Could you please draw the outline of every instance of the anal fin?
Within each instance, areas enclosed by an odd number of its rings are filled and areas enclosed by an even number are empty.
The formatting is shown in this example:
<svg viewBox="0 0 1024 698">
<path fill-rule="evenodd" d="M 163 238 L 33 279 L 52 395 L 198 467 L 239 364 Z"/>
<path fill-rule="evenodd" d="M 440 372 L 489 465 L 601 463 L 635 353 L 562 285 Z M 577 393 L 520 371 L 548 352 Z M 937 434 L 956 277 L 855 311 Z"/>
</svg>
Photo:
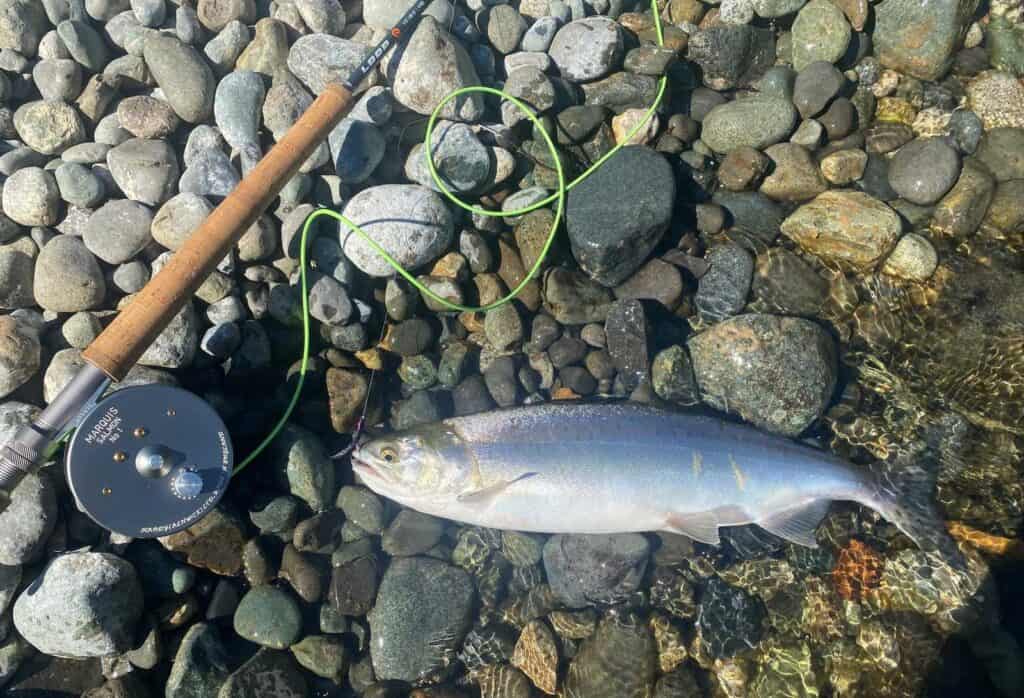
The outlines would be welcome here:
<svg viewBox="0 0 1024 698">
<path fill-rule="evenodd" d="M 713 512 L 705 512 L 681 513 L 671 513 L 667 515 L 665 525 L 666 530 L 684 535 L 702 543 L 716 546 L 720 544 L 720 539 L 718 531 L 718 518 Z"/>
<path fill-rule="evenodd" d="M 816 528 L 827 513 L 831 502 L 823 499 L 814 501 L 808 504 L 784 510 L 756 522 L 760 526 L 766 530 L 790 542 L 807 547 L 814 548 L 818 547 L 815 535 Z"/>
</svg>

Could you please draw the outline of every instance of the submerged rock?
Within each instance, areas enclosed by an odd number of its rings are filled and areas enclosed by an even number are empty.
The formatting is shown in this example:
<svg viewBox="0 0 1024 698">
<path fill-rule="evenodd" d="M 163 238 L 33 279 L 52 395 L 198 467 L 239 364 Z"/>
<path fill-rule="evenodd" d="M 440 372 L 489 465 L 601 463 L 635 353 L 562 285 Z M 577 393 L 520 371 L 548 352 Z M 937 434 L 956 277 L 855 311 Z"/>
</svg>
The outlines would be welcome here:
<svg viewBox="0 0 1024 698">
<path fill-rule="evenodd" d="M 462 570 L 435 559 L 419 557 L 393 559 L 382 579 L 375 606 L 369 616 L 371 634 L 375 639 L 370 648 L 375 675 L 382 680 L 392 679 L 413 682 L 432 676 L 449 662 L 468 629 L 475 594 L 471 578 Z"/>
</svg>

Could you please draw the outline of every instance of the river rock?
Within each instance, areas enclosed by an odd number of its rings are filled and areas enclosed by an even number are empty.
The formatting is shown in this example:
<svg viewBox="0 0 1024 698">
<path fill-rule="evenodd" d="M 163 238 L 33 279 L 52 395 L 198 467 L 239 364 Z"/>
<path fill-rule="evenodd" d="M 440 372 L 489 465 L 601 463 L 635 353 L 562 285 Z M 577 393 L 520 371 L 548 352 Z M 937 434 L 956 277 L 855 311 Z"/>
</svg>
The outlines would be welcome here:
<svg viewBox="0 0 1024 698">
<path fill-rule="evenodd" d="M 1000 183 L 1016 179 L 1024 179 L 1024 128 L 999 127 L 986 131 L 979 144 L 976 154 L 977 159 L 983 163 Z"/>
<path fill-rule="evenodd" d="M 835 341 L 819 326 L 809 320 L 758 314 L 747 314 L 728 319 L 693 337 L 687 344 L 703 400 L 717 409 L 727 410 L 762 428 L 789 436 L 796 436 L 822 414 L 832 398 L 837 373 Z"/>
<path fill-rule="evenodd" d="M 937 80 L 947 71 L 966 32 L 979 0 L 885 0 L 875 10 L 875 26 L 872 38 L 876 54 L 882 65 L 923 80 Z"/>
<path fill-rule="evenodd" d="M 952 188 L 936 205 L 932 218 L 932 228 L 946 235 L 956 238 L 963 238 L 976 231 L 984 218 L 992 200 L 996 185 L 995 180 L 985 166 L 973 159 L 966 159 L 963 164 L 958 180 Z"/>
<path fill-rule="evenodd" d="M 190 565 L 211 571 L 218 575 L 227 576 L 237 575 L 242 569 L 242 550 L 245 532 L 242 523 L 236 516 L 227 513 L 219 507 L 213 509 L 196 523 L 186 529 L 158 539 L 161 544 L 170 551 L 182 554 Z"/>
<path fill-rule="evenodd" d="M 302 624 L 299 605 L 293 596 L 286 591 L 267 585 L 252 587 L 242 598 L 235 612 L 233 624 L 236 633 L 243 638 L 263 646 L 275 649 L 286 649 L 300 639 Z"/>
<path fill-rule="evenodd" d="M 139 359 L 138 363 L 147 366 L 174 369 L 190 366 L 195 356 L 200 338 L 199 331 L 199 319 L 192 303 L 188 302 L 171 320 Z"/>
<path fill-rule="evenodd" d="M 151 211 L 145 206 L 137 202 L 128 200 L 112 200 L 97 210 L 90 216 L 83 235 L 83 241 L 88 249 L 100 259 L 110 264 L 116 265 L 131 260 L 151 242 L 150 228 L 153 218 Z"/>
<path fill-rule="evenodd" d="M 34 259 L 20 250 L 0 248 L 0 309 L 7 310 L 29 307 L 35 305 L 33 287 Z M 5 392 L 0 387 L 0 393 Z"/>
<path fill-rule="evenodd" d="M 352 71 L 361 64 L 371 50 L 365 45 L 355 41 L 325 34 L 310 34 L 299 38 L 292 46 L 287 57 L 288 69 L 306 85 L 315 95 L 319 95 L 331 83 L 339 83 L 347 78 Z M 374 84 L 371 72 L 371 79 L 363 82 L 359 87 L 358 92 Z"/>
<path fill-rule="evenodd" d="M 851 28 L 844 14 L 838 7 L 827 0 L 812 0 L 799 11 L 792 27 L 792 37 L 793 67 L 799 72 L 815 61 L 838 62 L 845 54 L 851 38 Z"/>
<path fill-rule="evenodd" d="M 153 220 L 151 230 L 153 238 L 162 246 L 172 251 L 180 248 L 196 228 L 203 223 L 214 208 L 205 198 L 190 192 L 186 192 L 175 195 L 161 206 Z"/>
<path fill-rule="evenodd" d="M 295 425 L 287 425 L 272 444 L 270 452 L 272 463 L 279 479 L 293 495 L 301 499 L 314 511 L 324 511 L 332 503 L 335 492 L 334 468 L 321 442 L 313 433 Z"/>
<path fill-rule="evenodd" d="M 0 4 L 0 48 L 13 50 L 27 56 L 35 55 L 40 42 L 48 27 L 43 4 L 32 0 L 6 0 Z"/>
<path fill-rule="evenodd" d="M 177 115 L 183 120 L 190 123 L 200 123 L 208 119 L 212 112 L 216 85 L 214 74 L 199 52 L 175 38 L 160 34 L 156 34 L 146 39 L 143 54 L 149 70 Z"/>
<path fill-rule="evenodd" d="M 306 698 L 309 694 L 307 683 L 295 661 L 288 653 L 262 647 L 255 655 L 230 675 L 220 688 L 216 698 L 249 698 L 253 696 L 267 696 L 267 698 Z"/>
<path fill-rule="evenodd" d="M 413 271 L 437 259 L 452 244 L 454 233 L 452 214 L 438 195 L 425 187 L 414 185 L 379 185 L 362 190 L 346 204 L 342 214 L 358 225 L 405 268 Z M 396 272 L 361 238 L 346 229 L 340 233 L 340 240 L 347 258 L 364 273 L 377 277 L 390 277 Z"/>
<path fill-rule="evenodd" d="M 413 0 L 365 0 L 362 6 L 363 21 L 369 26 L 378 30 L 389 30 L 398 22 L 401 17 L 413 4 Z M 441 26 L 451 26 L 454 14 L 452 6 L 445 0 L 434 0 L 426 7 L 425 14 L 435 19 Z"/>
<path fill-rule="evenodd" d="M 774 36 L 771 30 L 753 27 L 746 24 L 717 24 L 693 33 L 689 40 L 687 57 L 701 67 L 703 83 L 714 90 L 724 90 L 748 85 L 762 75 L 774 62 L 776 57 Z"/>
<path fill-rule="evenodd" d="M 563 77 L 578 82 L 592 81 L 606 76 L 620 65 L 623 57 L 623 37 L 620 27 L 610 19 L 603 17 L 591 17 L 571 22 L 562 27 L 555 35 L 548 52 Z"/>
<path fill-rule="evenodd" d="M 58 154 L 70 147 L 86 140 L 87 136 L 84 122 L 78 112 L 72 107 L 64 102 L 55 100 L 30 102 L 19 107 L 14 114 L 14 126 L 20 138 L 35 151 L 46 154 Z"/>
<path fill-rule="evenodd" d="M 350 118 L 344 118 L 331 132 L 327 139 L 337 175 L 345 184 L 358 184 L 368 179 L 384 157 L 386 148 L 385 137 L 377 127 L 369 123 Z"/>
<path fill-rule="evenodd" d="M 432 558 L 413 557 L 394 559 L 385 573 L 378 591 L 376 604 L 368 617 L 373 642 L 370 650 L 375 674 L 380 681 L 392 679 L 411 682 L 428 677 L 445 666 L 447 654 L 459 647 L 470 625 L 475 595 L 472 579 L 464 570 Z"/>
<path fill-rule="evenodd" d="M 585 640 L 567 672 L 563 689 L 566 698 L 587 698 L 601 696 L 642 696 L 653 695 L 657 666 L 658 652 L 655 636 L 648 624 L 630 616 L 622 618 L 608 616 L 601 621 L 593 635 Z"/>
<path fill-rule="evenodd" d="M 890 184 L 897 194 L 909 201 L 921 205 L 929 205 L 935 203 L 953 187 L 960 173 L 961 164 L 958 153 L 943 138 L 924 138 L 914 140 L 898 150 L 890 161 L 888 178 Z"/>
<path fill-rule="evenodd" d="M 401 54 L 392 56 L 387 68 L 392 83 L 394 98 L 398 103 L 419 114 L 430 115 L 445 96 L 456 89 L 479 85 L 480 81 L 473 63 L 465 49 L 432 16 L 425 16 L 420 21 Z M 446 119 L 473 122 L 483 117 L 484 103 L 482 95 L 472 94 L 448 102 L 439 115 Z"/>
<path fill-rule="evenodd" d="M 610 535 L 554 535 L 544 545 L 543 556 L 544 568 L 553 593 L 560 602 L 570 608 L 581 608 L 594 604 L 615 604 L 625 599 L 638 588 L 643 577 L 649 552 L 649 543 L 642 535 L 629 533 Z"/>
<path fill-rule="evenodd" d="M 123 652 L 133 647 L 135 625 L 143 611 L 143 594 L 135 571 L 130 563 L 108 553 L 74 552 L 55 557 L 15 603 L 12 615 L 19 634 L 40 651 L 57 656 L 76 658 L 101 657 Z"/>
<path fill-rule="evenodd" d="M 257 163 L 262 155 L 259 139 L 260 122 L 265 94 L 262 76 L 252 71 L 235 71 L 224 77 L 216 87 L 214 106 L 215 121 L 222 136 L 229 145 L 241 153 L 243 171 L 247 172 Z"/>
<path fill-rule="evenodd" d="M 672 170 L 663 156 L 644 146 L 629 146 L 571 191 L 566 206 L 566 225 L 574 256 L 579 264 L 596 281 L 608 287 L 621 283 L 640 267 L 666 230 L 671 217 L 676 191 Z"/>
<path fill-rule="evenodd" d="M 782 232 L 808 251 L 825 259 L 857 269 L 870 269 L 892 249 L 901 233 L 902 225 L 898 215 L 888 206 L 868 195 L 860 192 L 835 190 L 823 193 L 791 214 L 781 225 Z"/>
<path fill-rule="evenodd" d="M 703 120 L 701 140 L 714 151 L 724 153 L 742 146 L 761 149 L 785 139 L 792 131 L 798 119 L 797 111 L 789 100 L 770 96 L 756 96 L 736 100 L 714 107 Z"/>
<path fill-rule="evenodd" d="M 26 167 L 15 172 L 3 183 L 2 205 L 5 215 L 15 222 L 25 226 L 53 226 L 61 219 L 61 204 L 59 188 L 52 173 L 39 167 Z"/>
<path fill-rule="evenodd" d="M 106 282 L 102 271 L 96 259 L 79 238 L 62 235 L 54 238 L 43 247 L 36 261 L 33 286 L 36 303 L 42 308 L 56 312 L 76 312 L 97 307 L 106 295 Z"/>
<path fill-rule="evenodd" d="M 5 532 L 0 542 L 0 565 L 19 565 L 36 561 L 43 551 L 47 539 L 53 531 L 58 517 L 56 494 L 48 473 L 27 474 L 11 494 L 11 503 L 0 515 L 0 524 Z"/>
<path fill-rule="evenodd" d="M 766 148 L 764 152 L 774 164 L 769 175 L 763 180 L 760 191 L 768 197 L 778 201 L 795 202 L 806 201 L 827 190 L 828 186 L 817 163 L 806 148 L 795 143 L 779 143 Z"/>
<path fill-rule="evenodd" d="M 149 140 L 133 138 L 111 149 L 106 157 L 110 173 L 117 185 L 127 198 L 151 206 L 159 205 L 171 197 L 176 188 L 180 171 L 176 154 L 170 144 L 160 140 Z"/>
<path fill-rule="evenodd" d="M 198 698 L 202 696 L 215 696 L 229 674 L 230 656 L 221 639 L 216 626 L 205 623 L 197 623 L 188 629 L 181 641 L 166 681 L 165 692 L 166 698 Z"/>
</svg>

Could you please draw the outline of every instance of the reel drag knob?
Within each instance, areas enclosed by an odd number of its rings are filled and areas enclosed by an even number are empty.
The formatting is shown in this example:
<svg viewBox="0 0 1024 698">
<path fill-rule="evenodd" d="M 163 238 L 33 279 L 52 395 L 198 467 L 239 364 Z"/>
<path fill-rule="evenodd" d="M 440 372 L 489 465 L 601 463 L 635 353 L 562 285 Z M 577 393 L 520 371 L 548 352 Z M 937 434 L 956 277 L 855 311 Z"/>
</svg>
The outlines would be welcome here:
<svg viewBox="0 0 1024 698">
<path fill-rule="evenodd" d="M 204 484 L 201 475 L 191 470 L 186 469 L 179 472 L 174 477 L 171 483 L 171 487 L 175 495 L 180 499 L 186 500 L 195 499 L 201 492 Z"/>
</svg>

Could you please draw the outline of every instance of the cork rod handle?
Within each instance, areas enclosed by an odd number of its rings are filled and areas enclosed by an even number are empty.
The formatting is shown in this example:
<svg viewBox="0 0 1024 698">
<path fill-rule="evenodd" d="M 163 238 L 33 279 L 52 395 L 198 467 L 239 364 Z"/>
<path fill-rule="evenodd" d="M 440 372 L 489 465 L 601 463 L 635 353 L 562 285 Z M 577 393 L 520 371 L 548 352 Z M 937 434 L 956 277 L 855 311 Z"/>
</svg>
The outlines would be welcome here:
<svg viewBox="0 0 1024 698">
<path fill-rule="evenodd" d="M 112 322 L 84 351 L 83 357 L 114 380 L 121 380 L 153 341 L 193 295 L 198 288 L 248 229 L 268 207 L 300 167 L 337 124 L 352 104 L 352 93 L 341 84 L 330 84 L 285 135 L 192 234 L 164 267 L 115 318 Z"/>
</svg>

